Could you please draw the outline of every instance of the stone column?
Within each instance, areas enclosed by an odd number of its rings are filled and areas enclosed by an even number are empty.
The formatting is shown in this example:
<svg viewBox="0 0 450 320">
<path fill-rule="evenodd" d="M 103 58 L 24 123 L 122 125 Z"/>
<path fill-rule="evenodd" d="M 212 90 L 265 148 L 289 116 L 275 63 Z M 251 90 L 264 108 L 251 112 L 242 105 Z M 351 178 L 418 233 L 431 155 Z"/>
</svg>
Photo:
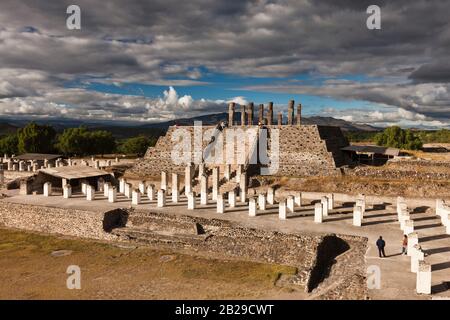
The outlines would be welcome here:
<svg viewBox="0 0 450 320">
<path fill-rule="evenodd" d="M 361 227 L 362 225 L 362 209 L 360 206 L 356 206 L 356 204 L 353 208 L 353 226 Z"/>
<path fill-rule="evenodd" d="M 190 164 L 185 167 L 185 193 L 186 195 L 190 192 L 192 191 L 192 179 L 193 173 L 192 175 L 193 168 L 191 164 Z"/>
<path fill-rule="evenodd" d="M 404 228 L 403 230 L 405 235 L 408 235 L 414 232 L 414 221 L 412 220 L 407 220 L 406 222 L 405 220 Z"/>
<path fill-rule="evenodd" d="M 292 213 L 295 212 L 294 203 L 294 197 L 292 195 L 288 195 L 286 200 L 288 211 Z"/>
<path fill-rule="evenodd" d="M 224 213 L 225 211 L 225 206 L 223 196 L 223 194 L 217 194 L 216 197 L 217 213 Z"/>
<path fill-rule="evenodd" d="M 296 118 L 297 122 L 296 120 L 298 126 L 302 125 L 301 124 L 301 117 L 302 105 L 300 104 L 298 104 L 297 109 L 297 120 Z"/>
<path fill-rule="evenodd" d="M 167 191 L 167 174 L 164 170 L 163 172 L 162 170 L 161 175 L 160 189 L 164 189 L 163 190 Z"/>
<path fill-rule="evenodd" d="M 231 165 L 229 164 L 225 164 L 224 167 L 224 176 L 227 181 L 229 181 L 231 176 Z"/>
<path fill-rule="evenodd" d="M 408 211 L 407 204 L 404 202 L 397 202 L 397 217 L 399 222 L 400 222 L 403 214 L 403 212 L 407 212 Z"/>
<path fill-rule="evenodd" d="M 278 126 L 281 127 L 282 125 L 282 121 L 283 115 L 282 117 L 282 112 L 279 112 L 278 115 Z"/>
<path fill-rule="evenodd" d="M 115 163 L 119 163 L 120 161 L 121 160 L 117 157 L 115 157 Z"/>
<path fill-rule="evenodd" d="M 275 192 L 273 187 L 269 187 L 267 193 L 267 203 L 271 205 L 272 205 L 276 202 L 274 200 Z"/>
<path fill-rule="evenodd" d="M 140 181 L 138 187 L 139 191 L 141 194 L 145 194 L 146 190 L 145 183 L 146 182 Z"/>
<path fill-rule="evenodd" d="M 272 125 L 273 123 L 273 102 L 269 102 L 268 107 L 267 119 L 267 123 L 268 125 Z"/>
<path fill-rule="evenodd" d="M 294 100 L 290 100 L 289 102 L 288 109 L 288 125 L 292 125 L 293 124 L 294 108 Z"/>
<path fill-rule="evenodd" d="M 188 205 L 188 210 L 194 210 L 196 207 L 195 195 L 193 191 L 187 193 Z"/>
<path fill-rule="evenodd" d="M 325 196 L 321 198 L 321 202 L 323 207 L 323 216 L 326 217 L 328 216 L 328 198 Z"/>
<path fill-rule="evenodd" d="M 328 200 L 328 210 L 333 210 L 334 208 L 334 195 L 333 193 L 329 193 L 327 196 Z"/>
<path fill-rule="evenodd" d="M 406 222 L 411 220 L 410 219 L 409 213 L 405 212 L 403 212 L 403 214 L 401 216 L 400 225 L 400 229 L 403 231 L 405 231 Z"/>
<path fill-rule="evenodd" d="M 12 168 L 13 171 L 17 171 L 18 170 L 17 163 L 13 163 Z"/>
<path fill-rule="evenodd" d="M 139 205 L 141 202 L 141 194 L 139 190 L 140 189 L 134 189 L 132 192 L 132 204 L 135 205 Z"/>
<path fill-rule="evenodd" d="M 19 161 L 19 171 L 25 171 L 25 166 L 24 168 L 25 164 L 24 161 Z"/>
<path fill-rule="evenodd" d="M 246 203 L 247 191 L 247 178 L 246 173 L 242 173 L 240 176 L 239 186 L 240 192 L 240 202 L 242 203 Z"/>
<path fill-rule="evenodd" d="M 171 185 L 172 193 L 172 202 L 174 203 L 178 203 L 179 199 L 179 185 L 178 174 L 176 173 L 172 173 L 172 187 Z"/>
<path fill-rule="evenodd" d="M 416 280 L 416 292 L 419 294 L 431 294 L 431 265 L 424 262 L 425 261 L 420 261 L 419 264 Z"/>
<path fill-rule="evenodd" d="M 4 182 L 4 171 L 2 168 L 0 171 L 0 184 L 3 184 Z"/>
<path fill-rule="evenodd" d="M 266 198 L 265 194 L 259 194 L 258 197 L 258 205 L 260 210 L 265 211 L 266 209 Z"/>
<path fill-rule="evenodd" d="M 112 203 L 116 202 L 117 195 L 117 191 L 116 187 L 112 186 L 113 187 L 109 188 L 108 193 L 108 202 Z"/>
<path fill-rule="evenodd" d="M 234 122 L 235 104 L 234 101 L 233 103 L 232 101 L 230 104 L 229 102 L 228 119 L 228 124 L 230 127 L 233 126 Z"/>
<path fill-rule="evenodd" d="M 201 179 L 201 177 L 205 172 L 205 165 L 204 163 L 200 163 L 198 169 L 199 167 L 198 178 Z"/>
<path fill-rule="evenodd" d="M 259 106 L 258 121 L 259 123 L 264 124 L 264 104 L 260 104 Z"/>
<path fill-rule="evenodd" d="M 159 189 L 157 195 L 157 207 L 162 208 L 160 207 L 165 207 L 166 203 L 166 197 L 165 190 L 163 189 Z"/>
<path fill-rule="evenodd" d="M 131 184 L 127 183 L 125 183 L 124 193 L 125 197 L 130 198 L 131 198 L 131 190 L 132 192 Z"/>
<path fill-rule="evenodd" d="M 86 188 L 86 199 L 89 201 L 93 201 L 95 198 L 95 188 L 93 186 L 89 185 L 87 185 Z"/>
<path fill-rule="evenodd" d="M 254 106 L 253 102 L 250 102 L 247 107 L 248 111 L 248 125 L 251 126 L 253 125 L 254 107 Z"/>
<path fill-rule="evenodd" d="M 411 250 L 412 255 L 411 256 L 411 272 L 416 273 L 417 273 L 419 269 L 419 265 L 420 261 L 424 261 L 424 252 L 423 252 L 418 244 L 417 244 L 413 246 Z M 409 254 L 409 249 L 408 252 Z"/>
<path fill-rule="evenodd" d="M 84 195 L 86 195 L 87 190 L 87 186 L 88 184 L 86 180 L 82 180 L 81 183 L 81 190 Z"/>
<path fill-rule="evenodd" d="M 111 188 L 111 184 L 110 182 L 106 182 L 104 185 L 104 191 L 103 189 L 104 195 L 104 197 L 108 197 L 109 193 L 109 189 Z"/>
<path fill-rule="evenodd" d="M 201 177 L 201 182 L 200 180 L 201 185 L 200 204 L 203 205 L 207 205 L 208 203 L 208 180 L 207 176 L 203 175 Z"/>
<path fill-rule="evenodd" d="M 236 182 L 239 183 L 240 181 L 240 177 L 242 173 L 242 165 L 240 164 L 237 165 L 235 180 L 236 178 Z"/>
<path fill-rule="evenodd" d="M 125 189 L 125 184 L 126 182 L 124 178 L 120 178 L 119 181 L 119 191 L 120 193 L 124 193 Z"/>
<path fill-rule="evenodd" d="M 322 223 L 323 219 L 323 207 L 321 203 L 315 203 L 314 218 L 314 222 L 317 223 Z"/>
<path fill-rule="evenodd" d="M 49 162 L 47 159 L 44 159 L 44 168 L 48 168 Z"/>
<path fill-rule="evenodd" d="M 301 207 L 302 205 L 302 197 L 301 192 L 296 192 L 294 196 L 294 201 L 296 206 Z"/>
<path fill-rule="evenodd" d="M 418 234 L 417 232 L 413 232 L 409 234 L 408 235 L 407 255 L 409 256 L 412 256 L 412 251 L 414 246 L 418 244 Z"/>
<path fill-rule="evenodd" d="M 151 184 L 147 186 L 147 196 L 150 201 L 153 201 L 155 196 L 155 186 L 152 184 Z"/>
<path fill-rule="evenodd" d="M 219 172 L 218 167 L 214 167 L 212 171 L 212 200 L 216 201 L 218 193 L 219 189 Z"/>
<path fill-rule="evenodd" d="M 72 193 L 72 189 L 70 184 L 67 184 L 63 186 L 63 198 L 67 199 L 71 197 Z"/>
<path fill-rule="evenodd" d="M 95 159 L 94 164 L 95 169 L 99 169 L 100 168 L 100 164 L 99 160 L 96 160 Z"/>
<path fill-rule="evenodd" d="M 254 197 L 249 197 L 249 216 L 253 217 L 257 215 L 257 211 L 256 200 Z"/>
<path fill-rule="evenodd" d="M 98 180 L 97 178 L 97 190 L 99 191 L 103 191 L 104 187 L 105 180 L 103 178 L 99 178 Z"/>
<path fill-rule="evenodd" d="M 8 171 L 12 171 L 13 169 L 13 162 L 10 160 L 8 160 L 7 165 L 7 169 Z"/>
<path fill-rule="evenodd" d="M 33 169 L 32 167 L 33 172 L 36 172 L 38 169 L 38 165 L 35 161 L 35 163 L 33 163 Z"/>
<path fill-rule="evenodd" d="M 279 219 L 282 220 L 286 220 L 287 218 L 287 206 L 286 199 L 281 199 L 279 202 Z"/>
<path fill-rule="evenodd" d="M 52 195 L 52 184 L 50 182 L 46 182 L 45 184 L 44 182 L 43 189 L 43 194 L 44 196 L 48 197 Z"/>
<path fill-rule="evenodd" d="M 234 208 L 236 205 L 236 195 L 235 190 L 232 190 L 228 192 L 228 203 L 230 208 Z"/>
<path fill-rule="evenodd" d="M 245 126 L 246 122 L 246 107 L 245 105 L 241 105 L 241 126 Z"/>
<path fill-rule="evenodd" d="M 358 196 L 358 198 L 356 200 L 356 206 L 357 206 L 361 207 L 362 213 L 362 217 L 364 217 L 365 209 L 366 209 L 365 196 Z"/>
</svg>

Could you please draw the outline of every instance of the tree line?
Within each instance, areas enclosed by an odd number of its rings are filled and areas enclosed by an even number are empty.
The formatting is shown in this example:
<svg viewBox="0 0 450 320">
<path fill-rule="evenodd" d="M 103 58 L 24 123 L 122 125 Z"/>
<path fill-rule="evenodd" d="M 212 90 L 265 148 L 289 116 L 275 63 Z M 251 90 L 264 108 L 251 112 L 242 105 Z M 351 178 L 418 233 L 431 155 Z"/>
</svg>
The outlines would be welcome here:
<svg viewBox="0 0 450 320">
<path fill-rule="evenodd" d="M 70 156 L 100 155 L 117 153 L 140 156 L 144 155 L 148 147 L 155 144 L 161 132 L 156 132 L 150 135 L 141 135 L 125 139 L 116 139 L 111 132 L 104 130 L 90 130 L 83 126 L 76 128 L 68 128 L 59 134 L 51 125 L 42 125 L 32 122 L 19 129 L 14 133 L 5 135 L 0 138 L 0 154 L 45 153 L 58 153 Z"/>
</svg>

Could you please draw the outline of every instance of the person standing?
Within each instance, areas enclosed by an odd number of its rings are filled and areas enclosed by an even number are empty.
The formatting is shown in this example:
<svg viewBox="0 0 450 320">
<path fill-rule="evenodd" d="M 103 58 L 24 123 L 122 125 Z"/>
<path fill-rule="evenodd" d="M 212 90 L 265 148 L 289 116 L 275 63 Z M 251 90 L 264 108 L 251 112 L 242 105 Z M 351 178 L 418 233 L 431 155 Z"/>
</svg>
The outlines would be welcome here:
<svg viewBox="0 0 450 320">
<path fill-rule="evenodd" d="M 382 237 L 383 236 L 380 236 L 376 243 L 376 245 L 378 249 L 379 253 L 379 257 L 386 257 L 384 248 L 386 244 Z"/>
<path fill-rule="evenodd" d="M 402 244 L 402 254 L 407 255 L 407 253 L 408 239 L 407 235 L 404 235 L 403 241 Z"/>
</svg>

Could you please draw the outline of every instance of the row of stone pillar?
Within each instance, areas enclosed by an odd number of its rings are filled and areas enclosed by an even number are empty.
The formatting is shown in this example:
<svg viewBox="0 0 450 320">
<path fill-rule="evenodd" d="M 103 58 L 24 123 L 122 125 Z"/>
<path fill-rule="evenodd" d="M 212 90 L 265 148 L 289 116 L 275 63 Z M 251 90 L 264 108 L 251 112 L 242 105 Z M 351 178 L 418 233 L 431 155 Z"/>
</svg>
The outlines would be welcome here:
<svg viewBox="0 0 450 320">
<path fill-rule="evenodd" d="M 241 118 L 240 122 L 241 126 L 250 125 L 248 126 L 254 125 L 254 103 L 250 103 L 247 105 L 241 105 L 241 111 L 240 109 Z M 258 124 L 274 125 L 274 121 L 273 114 L 273 102 L 269 102 L 268 107 L 268 111 L 266 115 L 264 111 L 264 104 L 259 104 L 258 120 Z M 229 104 L 228 115 L 228 122 L 229 126 L 235 125 L 234 117 L 236 110 L 236 105 L 233 101 Z M 287 121 L 287 125 L 294 125 L 294 100 L 290 100 L 288 107 Z M 297 104 L 296 123 L 297 125 L 301 125 L 301 120 L 302 104 Z M 278 126 L 283 124 L 283 113 L 279 111 L 277 120 Z"/>
</svg>

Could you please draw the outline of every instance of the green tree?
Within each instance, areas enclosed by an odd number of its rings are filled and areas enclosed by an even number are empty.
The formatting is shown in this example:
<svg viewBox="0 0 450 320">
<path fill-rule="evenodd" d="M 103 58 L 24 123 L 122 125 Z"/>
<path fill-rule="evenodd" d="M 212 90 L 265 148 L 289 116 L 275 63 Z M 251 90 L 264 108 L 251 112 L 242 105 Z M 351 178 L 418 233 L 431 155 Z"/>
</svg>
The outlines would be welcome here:
<svg viewBox="0 0 450 320">
<path fill-rule="evenodd" d="M 85 127 L 81 127 L 77 128 L 71 128 L 65 129 L 63 133 L 58 138 L 57 146 L 60 151 L 61 152 L 68 155 L 83 155 L 104 154 L 114 152 L 116 147 L 116 143 L 114 138 L 110 132 L 101 130 L 94 131 L 90 131 Z"/>
<path fill-rule="evenodd" d="M 377 145 L 382 146 L 398 148 L 400 149 L 417 150 L 421 148 L 423 144 L 419 136 L 409 129 L 405 130 L 397 126 L 393 126 L 387 128 L 382 132 L 375 135 L 374 140 Z"/>
<path fill-rule="evenodd" d="M 143 156 L 148 148 L 152 143 L 152 140 L 145 136 L 140 135 L 142 136 L 133 137 L 126 140 L 119 146 L 118 151 L 125 154 L 134 154 L 139 156 Z"/>
<path fill-rule="evenodd" d="M 114 137 L 110 132 L 102 130 L 93 131 L 88 134 L 89 138 L 88 139 L 90 143 L 88 144 L 93 148 L 90 150 L 90 154 L 99 154 L 103 155 L 105 154 L 114 152 L 116 147 L 116 143 Z"/>
<path fill-rule="evenodd" d="M 7 154 L 11 155 L 12 154 L 17 154 L 18 152 L 18 139 L 17 134 L 10 134 L 5 136 L 0 139 L 0 155 Z"/>
<path fill-rule="evenodd" d="M 18 151 L 21 153 L 50 153 L 54 151 L 54 141 L 56 134 L 55 130 L 51 126 L 45 125 L 39 125 L 33 122 L 31 122 L 24 127 L 18 130 Z"/>
</svg>

